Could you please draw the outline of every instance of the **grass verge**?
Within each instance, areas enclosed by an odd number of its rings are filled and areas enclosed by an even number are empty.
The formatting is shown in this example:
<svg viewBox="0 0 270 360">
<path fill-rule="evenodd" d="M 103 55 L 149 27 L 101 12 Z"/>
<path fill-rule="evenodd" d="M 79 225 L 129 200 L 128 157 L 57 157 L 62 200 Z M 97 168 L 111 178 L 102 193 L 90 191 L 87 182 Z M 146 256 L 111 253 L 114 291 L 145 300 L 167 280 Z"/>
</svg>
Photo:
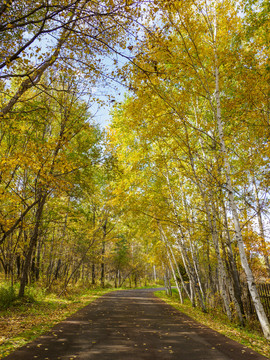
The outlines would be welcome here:
<svg viewBox="0 0 270 360">
<path fill-rule="evenodd" d="M 270 353 L 269 342 L 263 337 L 261 333 L 247 328 L 243 328 L 232 323 L 224 316 L 216 311 L 210 309 L 208 313 L 202 313 L 199 308 L 194 308 L 188 303 L 180 304 L 178 296 L 175 292 L 172 297 L 166 295 L 165 291 L 158 291 L 154 294 L 172 306 L 200 323 L 205 325 L 222 334 L 248 347 L 269 358 L 270 358 Z"/>
<path fill-rule="evenodd" d="M 112 290 L 113 289 L 95 289 L 79 294 L 75 294 L 66 298 L 59 298 L 56 296 L 51 294 L 42 296 L 42 298 L 37 300 L 27 297 L 21 300 L 17 300 L 9 307 L 5 310 L 0 311 L 0 359 L 8 355 L 16 349 L 33 340 L 48 330 L 56 324 L 96 299 L 98 297 Z"/>
</svg>

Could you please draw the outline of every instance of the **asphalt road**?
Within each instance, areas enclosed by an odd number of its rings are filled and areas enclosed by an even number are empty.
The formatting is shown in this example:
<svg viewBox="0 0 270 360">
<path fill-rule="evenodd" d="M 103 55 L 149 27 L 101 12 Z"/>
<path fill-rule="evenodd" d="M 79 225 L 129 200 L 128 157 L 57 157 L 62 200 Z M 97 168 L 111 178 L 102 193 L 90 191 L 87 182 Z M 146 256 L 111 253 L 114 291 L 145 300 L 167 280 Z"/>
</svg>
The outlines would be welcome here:
<svg viewBox="0 0 270 360">
<path fill-rule="evenodd" d="M 138 360 L 142 359 L 155 360 L 263 360 L 268 359 L 239 344 L 196 322 L 187 316 L 181 313 L 154 296 L 152 290 L 128 290 L 108 293 L 57 325 L 48 333 L 4 358 L 6 360 L 91 360 Z"/>
</svg>

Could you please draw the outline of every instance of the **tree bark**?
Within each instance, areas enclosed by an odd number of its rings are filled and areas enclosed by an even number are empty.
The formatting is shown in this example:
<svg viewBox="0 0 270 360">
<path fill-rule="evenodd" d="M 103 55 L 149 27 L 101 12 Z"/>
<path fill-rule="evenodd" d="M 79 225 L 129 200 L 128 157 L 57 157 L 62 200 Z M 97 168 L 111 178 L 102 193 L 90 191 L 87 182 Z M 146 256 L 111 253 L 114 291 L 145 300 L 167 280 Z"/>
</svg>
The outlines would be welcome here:
<svg viewBox="0 0 270 360">
<path fill-rule="evenodd" d="M 91 270 L 92 278 L 92 285 L 95 285 L 96 283 L 96 278 L 95 269 L 95 265 L 93 262 L 92 267 L 92 272 Z"/>
<path fill-rule="evenodd" d="M 22 274 L 20 282 L 19 297 L 23 297 L 25 292 L 25 288 L 27 284 L 28 280 L 28 278 L 31 262 L 32 255 L 37 243 L 38 239 L 41 222 L 43 213 L 44 206 L 47 198 L 47 193 L 42 193 L 39 198 L 38 207 L 36 213 L 35 220 L 35 224 L 32 236 L 31 236 L 24 263 Z"/>
<path fill-rule="evenodd" d="M 172 252 L 173 252 L 168 243 L 168 241 L 162 228 L 160 224 L 158 224 L 159 228 L 160 234 L 161 239 L 165 245 L 166 251 L 167 251 L 167 255 L 175 283 L 178 291 L 181 304 L 183 304 L 183 299 L 181 291 L 177 278 L 175 270 L 173 263 L 171 259 Z"/>
<path fill-rule="evenodd" d="M 264 260 L 268 275 L 270 278 L 270 266 L 269 257 L 267 254 L 267 248 L 265 238 L 265 234 L 263 224 L 261 211 L 261 207 L 259 199 L 258 189 L 257 189 L 255 177 L 253 175 L 253 185 L 256 203 L 257 211 L 257 216 L 259 228 L 259 234 L 261 238 L 261 242 L 263 251 L 263 254 Z"/>
</svg>

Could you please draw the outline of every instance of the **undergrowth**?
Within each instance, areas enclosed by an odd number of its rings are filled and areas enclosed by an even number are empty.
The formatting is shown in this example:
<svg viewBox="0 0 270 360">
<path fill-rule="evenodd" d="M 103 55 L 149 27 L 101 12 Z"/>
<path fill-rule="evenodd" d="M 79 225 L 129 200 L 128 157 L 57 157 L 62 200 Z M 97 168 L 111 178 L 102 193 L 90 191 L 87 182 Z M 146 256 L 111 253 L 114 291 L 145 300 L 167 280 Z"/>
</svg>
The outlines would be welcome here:
<svg viewBox="0 0 270 360">
<path fill-rule="evenodd" d="M 33 340 L 48 330 L 56 324 L 105 293 L 115 290 L 128 289 L 128 287 L 124 287 L 116 289 L 110 284 L 103 288 L 94 287 L 88 284 L 75 286 L 69 286 L 66 292 L 59 296 L 61 292 L 61 284 L 56 284 L 50 293 L 39 284 L 28 286 L 25 291 L 25 296 L 22 298 L 18 298 L 19 284 L 12 285 L 2 282 L 0 285 L 0 359 L 7 355 L 16 349 Z M 141 288 L 156 287 L 160 285 L 149 285 Z"/>
<path fill-rule="evenodd" d="M 10 286 L 5 284 L 1 287 L 0 288 L 0 309 L 5 309 L 9 307 L 16 299 L 17 297 L 16 292 L 13 286 Z"/>
<path fill-rule="evenodd" d="M 100 289 L 102 288 L 88 289 L 75 287 L 66 294 L 60 297 L 53 293 L 46 293 L 46 291 L 36 286 L 31 286 L 26 289 L 25 297 L 18 299 L 18 284 L 11 287 L 3 284 L 0 289 L 0 359 L 8 355 L 16 349 L 33 340 L 42 334 L 47 331 L 57 323 L 63 320 L 100 296 L 113 289 Z"/>
</svg>

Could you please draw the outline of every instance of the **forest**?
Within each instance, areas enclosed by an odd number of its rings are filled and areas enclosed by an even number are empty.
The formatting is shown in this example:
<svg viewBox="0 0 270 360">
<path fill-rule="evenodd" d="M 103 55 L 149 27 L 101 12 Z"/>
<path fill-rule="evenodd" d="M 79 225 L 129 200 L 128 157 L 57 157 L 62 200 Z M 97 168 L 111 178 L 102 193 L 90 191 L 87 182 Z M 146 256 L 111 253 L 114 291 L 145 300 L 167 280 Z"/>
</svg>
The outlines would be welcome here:
<svg viewBox="0 0 270 360">
<path fill-rule="evenodd" d="M 205 313 L 217 307 L 230 320 L 243 326 L 251 320 L 258 323 L 265 338 L 270 340 L 270 212 L 270 165 L 270 63 L 269 56 L 270 34 L 270 3 L 266 0 L 101 0 L 48 0 L 32 1 L 4 0 L 0 7 L 0 306 L 7 308 L 13 300 L 26 298 L 28 288 L 39 287 L 63 297 L 75 287 L 104 288 L 136 287 L 153 284 L 165 286 L 169 294 L 176 287 L 180 303 L 187 301 Z M 96 114 L 101 107 L 110 108 L 110 121 L 106 127 L 96 121 Z"/>
</svg>

